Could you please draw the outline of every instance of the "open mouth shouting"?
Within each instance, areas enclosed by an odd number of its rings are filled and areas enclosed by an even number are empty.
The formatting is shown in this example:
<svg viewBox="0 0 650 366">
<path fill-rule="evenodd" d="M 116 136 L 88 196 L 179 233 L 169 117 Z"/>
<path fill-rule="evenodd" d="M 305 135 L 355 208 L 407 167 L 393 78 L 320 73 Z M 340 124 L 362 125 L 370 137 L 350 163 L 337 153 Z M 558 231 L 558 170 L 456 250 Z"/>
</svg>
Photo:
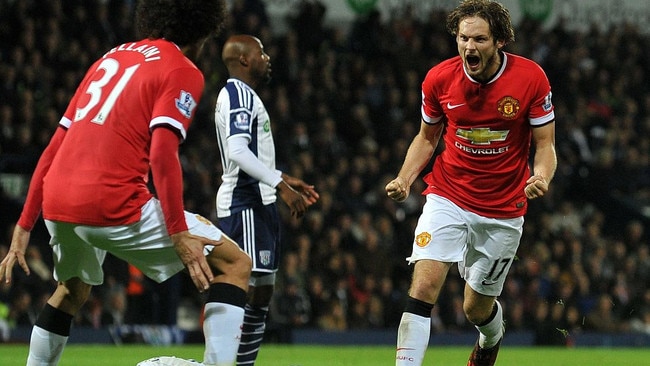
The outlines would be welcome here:
<svg viewBox="0 0 650 366">
<path fill-rule="evenodd" d="M 477 55 L 467 55 L 465 60 L 468 70 L 469 71 L 473 73 L 480 71 L 480 57 Z"/>
</svg>

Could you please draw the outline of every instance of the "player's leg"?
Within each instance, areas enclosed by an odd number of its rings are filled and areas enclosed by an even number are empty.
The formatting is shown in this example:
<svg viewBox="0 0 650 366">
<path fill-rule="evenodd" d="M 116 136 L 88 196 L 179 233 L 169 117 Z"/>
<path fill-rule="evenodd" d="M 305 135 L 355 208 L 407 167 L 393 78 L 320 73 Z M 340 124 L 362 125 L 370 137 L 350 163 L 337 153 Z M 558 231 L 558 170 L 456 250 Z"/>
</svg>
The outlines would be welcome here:
<svg viewBox="0 0 650 366">
<path fill-rule="evenodd" d="M 54 264 L 54 278 L 59 281 L 56 289 L 39 314 L 32 330 L 27 366 L 57 365 L 69 337 L 73 317 L 85 303 L 90 293 L 93 284 L 101 284 L 103 276 L 101 266 L 105 256 L 105 252 L 91 247 L 84 243 L 74 230 L 76 225 L 46 220 L 46 225 L 51 236 L 50 244 L 53 250 Z"/>
<path fill-rule="evenodd" d="M 186 212 L 185 217 L 189 232 L 195 235 L 222 241 L 219 245 L 205 247 L 206 258 L 215 276 L 213 281 L 207 292 L 207 299 L 204 308 L 204 318 L 203 327 L 205 342 L 205 348 L 203 364 L 207 366 L 231 366 L 235 365 L 243 321 L 246 298 L 251 269 L 251 261 L 247 254 L 240 249 L 237 243 L 224 234 L 208 220 L 198 215 Z M 161 217 L 156 216 L 157 208 L 152 215 L 150 210 L 159 205 L 153 200 L 153 206 L 147 205 L 143 209 L 142 221 L 138 226 L 140 230 L 138 244 L 139 250 L 133 250 L 134 243 L 114 242 L 112 253 L 135 265 L 149 277 L 160 282 L 165 280 L 182 269 L 183 265 L 174 250 Z M 174 357 L 156 357 L 139 363 L 140 366 L 195 365 L 199 363 Z M 119 234 L 115 237 L 124 237 Z"/>
<path fill-rule="evenodd" d="M 522 232 L 523 218 L 505 219 L 490 219 L 471 214 L 468 219 L 474 241 L 470 244 L 465 258 L 459 267 L 466 282 L 463 307 L 467 319 L 474 324 L 479 332 L 479 338 L 468 362 L 468 366 L 490 366 L 494 365 L 504 333 L 503 311 L 501 305 L 496 299 L 503 289 L 506 277 L 514 260 Z"/>
<path fill-rule="evenodd" d="M 241 340 L 238 351 L 237 361 L 237 365 L 253 365 L 257 357 L 263 338 L 266 328 L 266 321 L 272 296 L 274 289 L 275 277 L 275 273 L 255 273 L 251 279 L 251 286 L 249 287 L 247 303 L 245 307 L 245 314 Z"/>
<path fill-rule="evenodd" d="M 244 214 L 242 226 L 245 232 L 253 233 L 253 241 L 243 235 L 240 244 L 252 259 L 254 276 L 251 280 L 252 287 L 249 291 L 248 299 L 245 310 L 245 320 L 237 360 L 237 366 L 249 366 L 254 365 L 266 330 L 266 319 L 274 289 L 276 274 L 279 267 L 280 251 L 280 218 L 275 203 L 263 207 L 254 209 Z"/>
<path fill-rule="evenodd" d="M 57 365 L 62 354 L 70 333 L 71 326 L 74 315 L 78 312 L 89 296 L 92 286 L 84 283 L 76 277 L 67 281 L 59 283 L 55 291 L 39 314 L 32 330 L 30 341 L 29 353 L 26 366 Z"/>
<path fill-rule="evenodd" d="M 399 324 L 397 341 L 396 366 L 415 365 L 421 365 L 429 342 L 431 325 L 431 312 L 440 292 L 451 264 L 432 260 L 419 260 L 415 265 L 412 281 L 406 305 Z"/>
<path fill-rule="evenodd" d="M 240 336 L 251 266 L 251 260 L 234 241 L 225 235 L 207 219 L 189 212 L 185 212 L 186 223 L 191 234 L 220 241 L 219 245 L 205 247 L 204 251 L 208 262 L 212 269 L 215 277 L 207 293 L 207 301 L 205 307 L 204 334 L 206 342 L 205 358 L 204 363 L 208 365 L 234 365 Z M 140 223 L 111 228 L 102 245 L 114 255 L 134 265 L 150 278 L 161 283 L 185 268 L 175 251 L 165 225 L 159 200 L 153 199 L 143 206 Z M 174 364 L 194 364 L 190 361 L 176 358 L 157 357 L 140 363 L 144 365 L 165 365 L 167 361 L 173 360 Z"/>
<path fill-rule="evenodd" d="M 449 201 L 438 196 L 429 194 L 415 230 L 415 235 L 411 257 L 406 259 L 411 263 L 415 262 L 413 277 L 406 306 L 399 325 L 398 332 L 396 362 L 397 366 L 414 366 L 421 365 L 429 342 L 431 318 L 431 312 L 446 278 L 447 274 L 452 263 L 462 260 L 466 248 L 467 234 L 466 225 L 459 209 Z"/>
<path fill-rule="evenodd" d="M 203 328 L 205 340 L 204 365 L 235 365 L 242 329 L 250 269 L 250 258 L 233 242 L 226 238 L 226 242 L 208 256 L 208 260 L 212 267 L 223 273 L 215 276 L 215 281 L 210 287 L 204 310 L 204 318 Z"/>
<path fill-rule="evenodd" d="M 223 242 L 220 246 L 205 248 L 209 252 L 207 259 L 215 275 L 214 281 L 210 287 L 204 309 L 204 320 L 203 327 L 205 340 L 204 365 L 230 366 L 235 365 L 242 330 L 244 315 L 244 310 L 251 271 L 251 261 L 249 256 L 240 249 L 239 245 L 211 224 L 201 226 L 200 230 L 196 230 L 196 225 L 190 224 L 192 219 L 188 219 L 188 225 L 193 234 L 216 238 L 218 234 Z"/>
<path fill-rule="evenodd" d="M 501 306 L 494 296 L 488 296 L 480 294 L 466 284 L 464 294 L 465 298 L 464 303 L 464 311 L 467 318 L 470 322 L 476 326 L 480 333 L 479 340 L 479 345 L 483 348 L 490 348 L 496 344 L 501 338 L 503 334 L 503 314 Z"/>
<path fill-rule="evenodd" d="M 492 366 L 496 361 L 501 341 L 503 339 L 504 331 L 503 312 L 500 304 L 494 296 L 488 296 L 482 295 L 473 290 L 468 284 L 465 288 L 465 295 L 464 310 L 469 321 L 473 323 L 479 332 L 479 338 L 471 354 L 468 362 L 468 366 Z"/>
<path fill-rule="evenodd" d="M 261 207 L 246 209 L 232 216 L 220 218 L 220 228 L 237 242 L 240 246 L 251 258 L 253 274 L 251 278 L 242 331 L 242 337 L 238 351 L 237 364 L 241 366 L 250 366 L 255 363 L 264 335 L 266 327 L 266 319 L 274 288 L 275 274 L 279 267 L 280 247 L 280 220 L 276 205 L 272 204 Z"/>
</svg>

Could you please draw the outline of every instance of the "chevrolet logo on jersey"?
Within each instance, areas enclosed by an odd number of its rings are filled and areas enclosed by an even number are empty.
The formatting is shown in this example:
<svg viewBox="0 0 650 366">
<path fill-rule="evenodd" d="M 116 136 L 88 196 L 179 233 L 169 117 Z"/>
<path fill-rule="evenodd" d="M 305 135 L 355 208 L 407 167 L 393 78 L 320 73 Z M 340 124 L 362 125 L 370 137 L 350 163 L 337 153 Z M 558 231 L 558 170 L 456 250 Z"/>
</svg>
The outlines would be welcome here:
<svg viewBox="0 0 650 366">
<path fill-rule="evenodd" d="M 469 141 L 475 145 L 488 145 L 495 141 L 505 141 L 506 138 L 509 132 L 508 130 L 502 131 L 492 131 L 488 128 L 472 128 L 468 130 L 466 129 L 458 129 L 455 134 L 459 137 Z"/>
</svg>

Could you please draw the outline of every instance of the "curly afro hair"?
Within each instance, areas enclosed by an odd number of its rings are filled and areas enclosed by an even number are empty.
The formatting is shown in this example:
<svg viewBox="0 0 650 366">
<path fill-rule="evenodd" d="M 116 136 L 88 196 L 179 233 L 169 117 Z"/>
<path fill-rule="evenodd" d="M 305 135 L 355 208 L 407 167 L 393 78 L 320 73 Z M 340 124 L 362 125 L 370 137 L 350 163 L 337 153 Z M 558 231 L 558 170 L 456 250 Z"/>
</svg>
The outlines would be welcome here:
<svg viewBox="0 0 650 366">
<path fill-rule="evenodd" d="M 514 42 L 515 38 L 514 31 L 509 11 L 501 4 L 495 1 L 487 0 L 463 0 L 461 4 L 448 15 L 446 24 L 448 32 L 455 36 L 457 35 L 459 24 L 464 18 L 476 16 L 485 20 L 489 25 L 490 31 L 495 41 L 502 41 L 506 43 Z"/>
<path fill-rule="evenodd" d="M 217 36 L 222 30 L 227 17 L 226 5 L 223 0 L 139 0 L 136 12 L 136 25 L 140 37 L 154 39 L 163 38 L 182 46 L 191 45 L 211 35 Z"/>
</svg>

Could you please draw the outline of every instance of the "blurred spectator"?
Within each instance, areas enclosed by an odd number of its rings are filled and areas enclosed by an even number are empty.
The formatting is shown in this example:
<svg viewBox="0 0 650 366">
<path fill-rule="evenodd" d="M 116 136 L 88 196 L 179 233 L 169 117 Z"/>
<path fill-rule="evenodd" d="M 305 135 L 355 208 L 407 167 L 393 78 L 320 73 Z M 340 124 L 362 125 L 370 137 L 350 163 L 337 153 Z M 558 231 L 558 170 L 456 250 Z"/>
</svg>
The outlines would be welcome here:
<svg viewBox="0 0 650 366">
<path fill-rule="evenodd" d="M 105 295 L 103 301 L 105 309 L 105 314 L 103 318 L 103 323 L 109 325 L 120 326 L 125 324 L 125 318 L 127 306 L 126 294 L 125 289 L 121 286 L 117 285 L 110 289 Z M 174 311 L 177 309 L 171 309 Z"/>
<path fill-rule="evenodd" d="M 126 289 L 127 310 L 125 316 L 125 321 L 130 324 L 147 324 L 151 323 L 151 295 L 147 286 L 147 280 L 143 273 L 136 267 L 130 264 L 129 263 L 128 269 L 129 277 Z"/>
<path fill-rule="evenodd" d="M 534 345 L 551 346 L 556 346 L 565 345 L 565 338 L 566 330 L 562 329 L 559 317 L 561 315 L 562 307 L 562 303 L 550 304 L 546 302 L 539 302 L 536 307 L 534 324 L 535 323 Z"/>
<path fill-rule="evenodd" d="M 383 275 L 380 280 L 378 293 L 379 293 L 381 303 L 383 304 L 384 312 L 384 323 L 386 328 L 394 328 L 398 326 L 404 308 L 406 297 L 404 292 L 396 288 L 390 275 Z"/>
<path fill-rule="evenodd" d="M 328 308 L 332 299 L 332 294 L 325 288 L 321 275 L 315 274 L 310 276 L 307 291 L 311 310 L 309 326 L 318 326 L 319 319 L 327 314 L 332 310 Z"/>
<path fill-rule="evenodd" d="M 76 326 L 89 327 L 96 329 L 99 329 L 104 326 L 109 324 L 105 317 L 104 306 L 103 301 L 95 296 L 91 296 L 76 315 L 73 321 Z"/>
<path fill-rule="evenodd" d="M 123 288 L 118 286 L 110 289 L 106 294 L 102 295 L 95 291 L 91 294 L 91 298 L 84 304 L 84 308 L 76 315 L 75 324 L 79 326 L 85 326 L 97 329 L 108 326 L 119 326 L 124 324 L 126 309 L 126 294 Z M 147 323 L 142 321 L 137 321 L 138 324 Z"/>
<path fill-rule="evenodd" d="M 585 322 L 585 329 L 594 331 L 607 332 L 607 333 L 618 332 L 625 329 L 625 326 L 613 311 L 614 303 L 610 295 L 606 294 L 601 294 L 598 298 L 595 307 L 586 315 Z"/>
<path fill-rule="evenodd" d="M 320 328 L 324 330 L 335 331 L 344 331 L 348 329 L 348 325 L 345 310 L 340 301 L 336 299 L 331 299 L 328 305 L 328 310 L 317 319 L 317 324 Z"/>
<path fill-rule="evenodd" d="M 280 292 L 274 293 L 270 308 L 269 321 L 280 329 L 281 339 L 286 340 L 290 337 L 291 329 L 305 327 L 310 321 L 311 307 L 308 296 L 302 287 L 300 287 L 299 283 L 290 277 L 285 283 Z"/>
<path fill-rule="evenodd" d="M 32 304 L 33 297 L 28 291 L 19 289 L 15 291 L 11 298 L 10 304 L 10 308 L 8 316 L 8 321 L 11 327 L 20 326 L 32 326 L 36 320 L 37 312 L 33 307 L 33 302 Z"/>
<path fill-rule="evenodd" d="M 642 333 L 650 335 L 650 308 L 644 307 L 640 309 L 637 315 L 633 317 L 633 318 L 630 322 L 630 327 L 633 331 Z"/>
<path fill-rule="evenodd" d="M 26 257 L 26 261 L 28 266 L 33 273 L 42 281 L 46 283 L 53 281 L 52 269 L 43 261 L 42 255 L 39 248 L 30 246 L 27 250 Z"/>
</svg>

